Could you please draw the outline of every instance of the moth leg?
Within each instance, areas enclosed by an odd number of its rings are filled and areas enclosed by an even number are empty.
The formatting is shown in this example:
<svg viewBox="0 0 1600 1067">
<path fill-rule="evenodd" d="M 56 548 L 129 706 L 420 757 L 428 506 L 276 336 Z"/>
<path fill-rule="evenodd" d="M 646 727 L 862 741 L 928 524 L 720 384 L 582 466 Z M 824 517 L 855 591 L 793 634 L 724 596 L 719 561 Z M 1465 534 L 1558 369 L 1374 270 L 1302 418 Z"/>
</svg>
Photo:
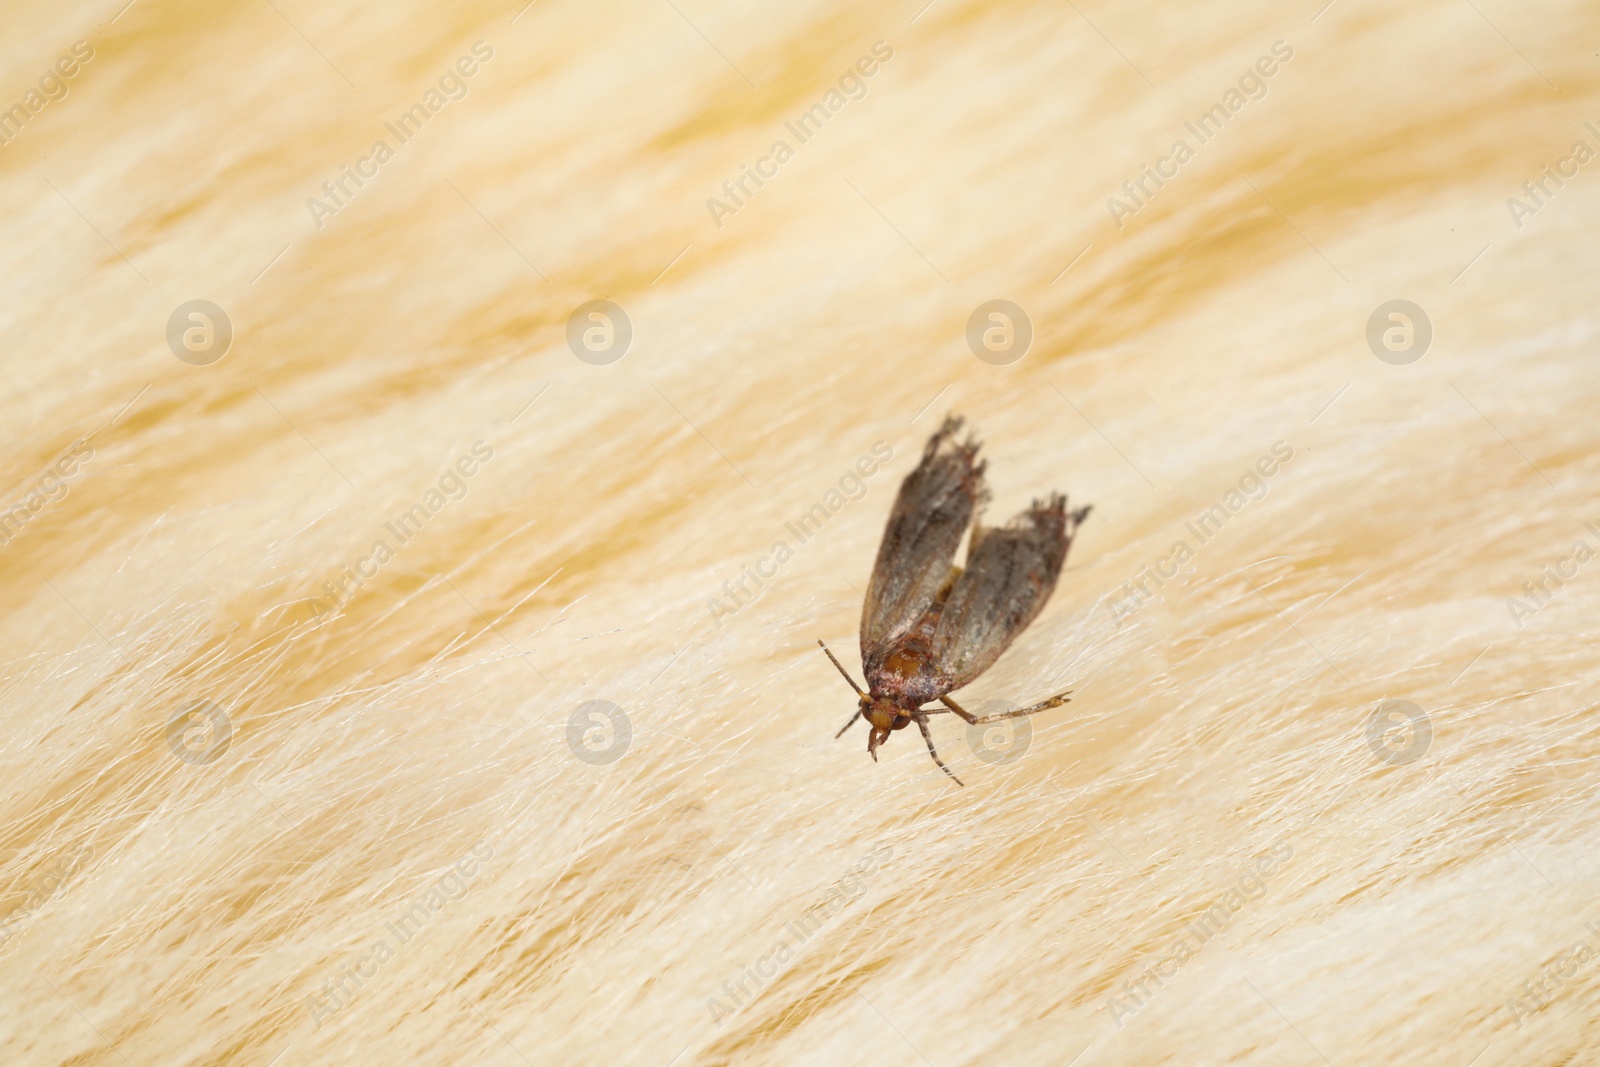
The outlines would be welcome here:
<svg viewBox="0 0 1600 1067">
<path fill-rule="evenodd" d="M 1062 693 L 1011 714 L 1018 715 L 1024 715 L 1054 708 L 1070 702 L 1070 690 Z"/>
<path fill-rule="evenodd" d="M 862 712 L 859 707 L 856 712 L 836 734 L 835 739 L 841 737 L 854 723 L 858 719 L 862 716 Z"/>
<path fill-rule="evenodd" d="M 937 752 L 924 714 L 918 712 L 913 716 L 924 738 L 931 756 L 935 763 L 960 786 L 965 785 L 944 763 Z"/>
<path fill-rule="evenodd" d="M 982 724 L 1031 714 L 1057 707 L 1069 701 L 1070 690 L 1026 708 L 1013 711 L 996 713 L 978 717 L 969 713 L 948 696 L 941 697 L 939 701 L 970 724 Z"/>
</svg>

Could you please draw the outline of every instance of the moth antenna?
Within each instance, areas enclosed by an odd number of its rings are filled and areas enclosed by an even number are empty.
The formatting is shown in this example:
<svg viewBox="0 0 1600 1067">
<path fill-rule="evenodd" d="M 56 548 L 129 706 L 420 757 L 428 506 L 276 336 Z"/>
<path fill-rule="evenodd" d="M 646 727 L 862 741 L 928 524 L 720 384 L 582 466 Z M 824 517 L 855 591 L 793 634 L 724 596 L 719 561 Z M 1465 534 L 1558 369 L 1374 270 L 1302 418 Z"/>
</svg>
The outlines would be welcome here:
<svg viewBox="0 0 1600 1067">
<path fill-rule="evenodd" d="M 854 691 L 863 699 L 869 695 L 857 685 L 840 662 L 819 638 L 818 643 L 830 660 Z"/>
</svg>

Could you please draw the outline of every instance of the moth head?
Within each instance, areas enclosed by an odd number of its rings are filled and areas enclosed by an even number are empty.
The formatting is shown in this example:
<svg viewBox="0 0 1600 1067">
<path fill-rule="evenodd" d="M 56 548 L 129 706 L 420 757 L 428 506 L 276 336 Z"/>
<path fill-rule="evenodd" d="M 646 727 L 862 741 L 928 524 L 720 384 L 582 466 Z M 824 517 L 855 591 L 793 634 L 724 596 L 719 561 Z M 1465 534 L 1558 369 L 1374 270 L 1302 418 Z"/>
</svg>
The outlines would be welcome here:
<svg viewBox="0 0 1600 1067">
<path fill-rule="evenodd" d="M 875 762 L 877 761 L 876 752 L 877 747 L 889 736 L 889 729 L 873 726 L 869 735 L 868 742 L 868 752 Z"/>
<path fill-rule="evenodd" d="M 892 730 L 903 728 L 911 721 L 909 716 L 890 698 L 866 696 L 861 699 L 861 712 L 871 728 L 868 740 L 869 755 L 876 761 L 876 750 L 887 738 Z"/>
<path fill-rule="evenodd" d="M 895 702 L 890 698 L 867 695 L 862 697 L 860 701 L 861 714 L 875 730 L 882 729 L 885 733 L 894 728 L 897 719 L 904 715 Z"/>
</svg>

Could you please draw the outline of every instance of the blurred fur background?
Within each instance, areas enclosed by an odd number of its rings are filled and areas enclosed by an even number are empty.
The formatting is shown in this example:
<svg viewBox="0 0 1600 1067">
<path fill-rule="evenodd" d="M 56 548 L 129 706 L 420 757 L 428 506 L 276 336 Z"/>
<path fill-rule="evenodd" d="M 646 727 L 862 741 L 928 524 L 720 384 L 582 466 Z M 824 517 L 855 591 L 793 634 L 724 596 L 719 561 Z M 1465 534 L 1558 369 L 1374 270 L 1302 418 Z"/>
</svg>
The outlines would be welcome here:
<svg viewBox="0 0 1600 1067">
<path fill-rule="evenodd" d="M 1596 12 L 1575 0 L 1286 3 L 720 4 L 704 0 L 427 4 L 11 3 L 0 102 L 29 109 L 0 155 L 6 288 L 5 507 L 26 509 L 0 551 L 6 634 L 0 860 L 0 1059 L 9 1064 L 1221 1064 L 1580 1064 L 1600 1057 L 1596 736 L 1596 242 L 1600 171 L 1572 151 L 1600 148 Z M 1020 759 L 982 763 L 950 715 L 934 731 L 966 789 L 940 775 L 912 730 L 868 760 L 862 728 L 834 742 L 855 701 L 814 644 L 823 637 L 855 671 L 860 598 L 895 487 L 949 409 L 983 435 L 999 521 L 1051 488 L 1095 506 L 1045 614 L 962 700 L 1029 702 L 1072 687 L 1073 703 L 1038 717 Z M 1026 308 L 1036 336 L 1020 363 L 980 363 L 963 338 L 973 308 L 998 297 Z M 201 297 L 226 309 L 236 336 L 220 363 L 185 365 L 164 339 L 174 307 Z M 567 318 L 593 298 L 624 307 L 635 336 L 620 362 L 593 367 L 568 350 Z M 1364 334 L 1375 307 L 1403 297 L 1427 310 L 1432 348 L 1406 367 L 1375 359 Z M 1432 733 L 1419 759 L 1385 763 L 1366 739 L 1368 719 L 1394 699 L 1415 703 Z M 596 699 L 625 709 L 632 740 L 608 765 L 576 758 L 568 720 Z M 201 700 L 228 716 L 229 745 L 209 764 L 175 759 L 166 724 Z M 1107 206 L 1183 137 L 1195 153 L 1131 215 Z M 396 151 L 329 213 L 309 206 L 384 137 Z M 1197 515 L 1222 502 L 1231 517 L 1182 564 L 1164 564 Z M 794 152 L 735 206 L 724 191 L 784 139 Z M 1242 86 L 1242 108 L 1203 146 L 1185 128 Z M 401 146 L 385 128 L 436 89 L 445 103 Z M 834 91 L 844 102 L 803 145 L 785 127 Z M 795 550 L 773 578 L 737 584 L 782 539 Z M 402 545 L 385 527 L 422 501 L 432 517 Z M 820 502 L 829 518 L 803 545 L 785 531 Z M 81 40 L 93 54 L 69 78 L 40 85 Z M 1270 77 L 1241 81 L 1279 42 L 1293 53 Z M 871 477 L 840 483 L 875 446 L 892 455 Z M 1276 447 L 1293 456 L 1258 484 L 1245 478 Z M 872 77 L 840 81 L 879 48 Z"/>
</svg>

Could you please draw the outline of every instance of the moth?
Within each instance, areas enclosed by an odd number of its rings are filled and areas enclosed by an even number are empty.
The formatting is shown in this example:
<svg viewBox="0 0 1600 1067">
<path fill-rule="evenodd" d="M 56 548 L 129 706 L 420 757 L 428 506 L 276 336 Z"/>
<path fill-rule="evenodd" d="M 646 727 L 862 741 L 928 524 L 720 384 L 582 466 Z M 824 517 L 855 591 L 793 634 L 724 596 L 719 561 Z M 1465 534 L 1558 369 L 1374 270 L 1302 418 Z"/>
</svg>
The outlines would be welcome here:
<svg viewBox="0 0 1600 1067">
<path fill-rule="evenodd" d="M 990 498 L 976 437 L 957 442 L 964 420 L 951 414 L 926 443 L 919 465 L 902 482 L 883 536 L 864 601 L 860 626 L 860 648 L 868 689 L 864 691 L 822 641 L 817 642 L 860 698 L 856 712 L 835 737 L 840 737 L 861 717 L 869 723 L 868 751 L 872 758 L 891 732 L 916 722 L 935 763 L 959 785 L 965 784 L 940 759 L 929 729 L 928 716 L 949 711 L 973 725 L 1033 714 L 1068 703 L 1069 691 L 1019 710 L 981 716 L 971 715 L 948 695 L 986 672 L 1042 610 L 1054 590 L 1074 534 L 1092 509 L 1088 505 L 1069 513 L 1065 494 L 1051 493 L 1001 527 L 985 527 L 979 519 Z M 954 565 L 957 549 L 970 526 L 965 568 Z M 943 708 L 922 707 L 937 700 Z"/>
</svg>

